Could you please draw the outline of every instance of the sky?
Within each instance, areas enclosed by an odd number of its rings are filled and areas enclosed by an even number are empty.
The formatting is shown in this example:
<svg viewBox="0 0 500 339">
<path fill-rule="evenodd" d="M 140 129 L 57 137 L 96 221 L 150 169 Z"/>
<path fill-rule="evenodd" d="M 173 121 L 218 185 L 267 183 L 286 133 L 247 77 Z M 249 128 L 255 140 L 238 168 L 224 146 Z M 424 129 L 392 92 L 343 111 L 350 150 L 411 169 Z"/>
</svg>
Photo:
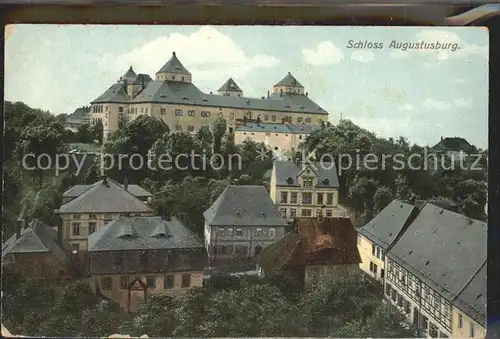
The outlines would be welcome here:
<svg viewBox="0 0 500 339">
<path fill-rule="evenodd" d="M 329 112 L 329 120 L 335 124 L 341 116 L 383 137 L 406 137 L 412 142 L 422 145 L 433 145 L 443 137 L 463 137 L 479 148 L 488 148 L 488 31 L 480 27 L 396 27 L 216 26 L 34 25 L 9 25 L 7 29 L 5 55 L 5 99 L 9 101 L 21 101 L 32 107 L 47 110 L 55 114 L 72 112 L 78 107 L 89 104 L 120 78 L 131 65 L 137 73 L 147 73 L 154 78 L 155 74 L 171 56 L 174 50 L 183 64 L 192 74 L 192 82 L 205 92 L 216 91 L 229 77 L 233 77 L 246 96 L 261 97 L 289 72 L 303 85 L 310 98 Z M 399 43 L 425 42 L 458 43 L 458 50 L 403 50 L 390 47 L 392 41 Z M 354 48 L 357 41 L 359 45 L 366 48 Z"/>
</svg>

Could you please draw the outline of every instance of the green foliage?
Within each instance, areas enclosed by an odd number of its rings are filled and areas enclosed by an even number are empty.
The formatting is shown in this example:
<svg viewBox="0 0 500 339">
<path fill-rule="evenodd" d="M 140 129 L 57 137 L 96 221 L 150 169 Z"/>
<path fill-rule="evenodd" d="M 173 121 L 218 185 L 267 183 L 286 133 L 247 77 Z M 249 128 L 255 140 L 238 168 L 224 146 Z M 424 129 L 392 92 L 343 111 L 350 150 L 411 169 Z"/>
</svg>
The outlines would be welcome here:
<svg viewBox="0 0 500 339">
<path fill-rule="evenodd" d="M 227 128 L 227 124 L 226 120 L 221 117 L 219 117 L 212 125 L 213 143 L 213 147 L 214 153 L 220 153 L 221 151 L 222 139 L 223 137 L 226 133 Z"/>
</svg>

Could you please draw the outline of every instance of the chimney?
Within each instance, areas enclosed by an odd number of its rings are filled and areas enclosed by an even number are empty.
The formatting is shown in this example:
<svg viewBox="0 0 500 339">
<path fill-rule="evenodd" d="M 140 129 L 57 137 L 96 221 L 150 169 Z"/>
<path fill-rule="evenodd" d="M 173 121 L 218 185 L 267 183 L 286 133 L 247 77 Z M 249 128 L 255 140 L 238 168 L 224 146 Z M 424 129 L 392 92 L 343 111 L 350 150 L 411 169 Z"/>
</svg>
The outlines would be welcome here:
<svg viewBox="0 0 500 339">
<path fill-rule="evenodd" d="M 127 192 L 128 190 L 128 177 L 125 176 L 124 178 L 123 187 Z"/>
<path fill-rule="evenodd" d="M 105 186 L 108 186 L 108 182 L 107 177 L 108 176 L 104 175 L 102 181 Z"/>
<path fill-rule="evenodd" d="M 268 89 L 267 94 L 267 95 L 268 100 L 270 96 L 270 92 Z"/>
<path fill-rule="evenodd" d="M 441 135 L 441 141 L 443 141 L 443 137 Z"/>
<path fill-rule="evenodd" d="M 25 224 L 25 219 L 21 219 L 21 218 L 16 220 L 16 239 L 19 239 L 21 235 L 23 228 L 24 230 Z"/>
<path fill-rule="evenodd" d="M 306 97 L 308 97 L 308 92 L 306 92 Z"/>
</svg>

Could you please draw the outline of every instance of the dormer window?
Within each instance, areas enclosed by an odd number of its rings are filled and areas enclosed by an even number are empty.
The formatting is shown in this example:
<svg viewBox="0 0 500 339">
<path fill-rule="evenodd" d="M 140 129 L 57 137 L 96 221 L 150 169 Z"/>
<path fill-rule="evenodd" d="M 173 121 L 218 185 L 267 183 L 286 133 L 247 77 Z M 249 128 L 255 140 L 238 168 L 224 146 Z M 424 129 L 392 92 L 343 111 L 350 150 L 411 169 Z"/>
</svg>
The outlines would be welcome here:
<svg viewBox="0 0 500 339">
<path fill-rule="evenodd" d="M 324 178 L 322 182 L 322 183 L 327 186 L 331 183 L 330 182 L 328 178 Z"/>
<path fill-rule="evenodd" d="M 287 180 L 286 179 L 288 185 L 292 185 L 293 183 L 293 179 L 290 177 L 288 177 Z"/>
</svg>

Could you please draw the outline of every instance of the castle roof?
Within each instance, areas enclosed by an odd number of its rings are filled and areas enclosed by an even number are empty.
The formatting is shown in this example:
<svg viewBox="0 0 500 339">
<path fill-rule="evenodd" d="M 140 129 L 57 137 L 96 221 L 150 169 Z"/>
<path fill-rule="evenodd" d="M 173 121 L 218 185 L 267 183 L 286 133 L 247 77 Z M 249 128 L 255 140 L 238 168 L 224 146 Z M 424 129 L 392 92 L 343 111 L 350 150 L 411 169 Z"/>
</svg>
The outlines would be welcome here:
<svg viewBox="0 0 500 339">
<path fill-rule="evenodd" d="M 173 52 L 171 57 L 170 60 L 156 73 L 161 73 L 163 72 L 181 74 L 191 75 L 191 74 L 182 64 L 177 57 L 175 52 Z"/>
<path fill-rule="evenodd" d="M 242 92 L 242 90 L 240 88 L 232 78 L 229 78 L 219 89 L 218 91 L 240 92 Z"/>
<path fill-rule="evenodd" d="M 278 86 L 284 86 L 299 87 L 304 88 L 297 80 L 289 71 L 288 74 L 280 81 L 276 84 L 275 83 L 275 87 Z"/>
<path fill-rule="evenodd" d="M 126 73 L 121 77 L 122 80 L 126 80 L 128 82 L 132 82 L 136 80 L 137 75 L 134 71 L 131 65 L 130 67 Z"/>
</svg>

